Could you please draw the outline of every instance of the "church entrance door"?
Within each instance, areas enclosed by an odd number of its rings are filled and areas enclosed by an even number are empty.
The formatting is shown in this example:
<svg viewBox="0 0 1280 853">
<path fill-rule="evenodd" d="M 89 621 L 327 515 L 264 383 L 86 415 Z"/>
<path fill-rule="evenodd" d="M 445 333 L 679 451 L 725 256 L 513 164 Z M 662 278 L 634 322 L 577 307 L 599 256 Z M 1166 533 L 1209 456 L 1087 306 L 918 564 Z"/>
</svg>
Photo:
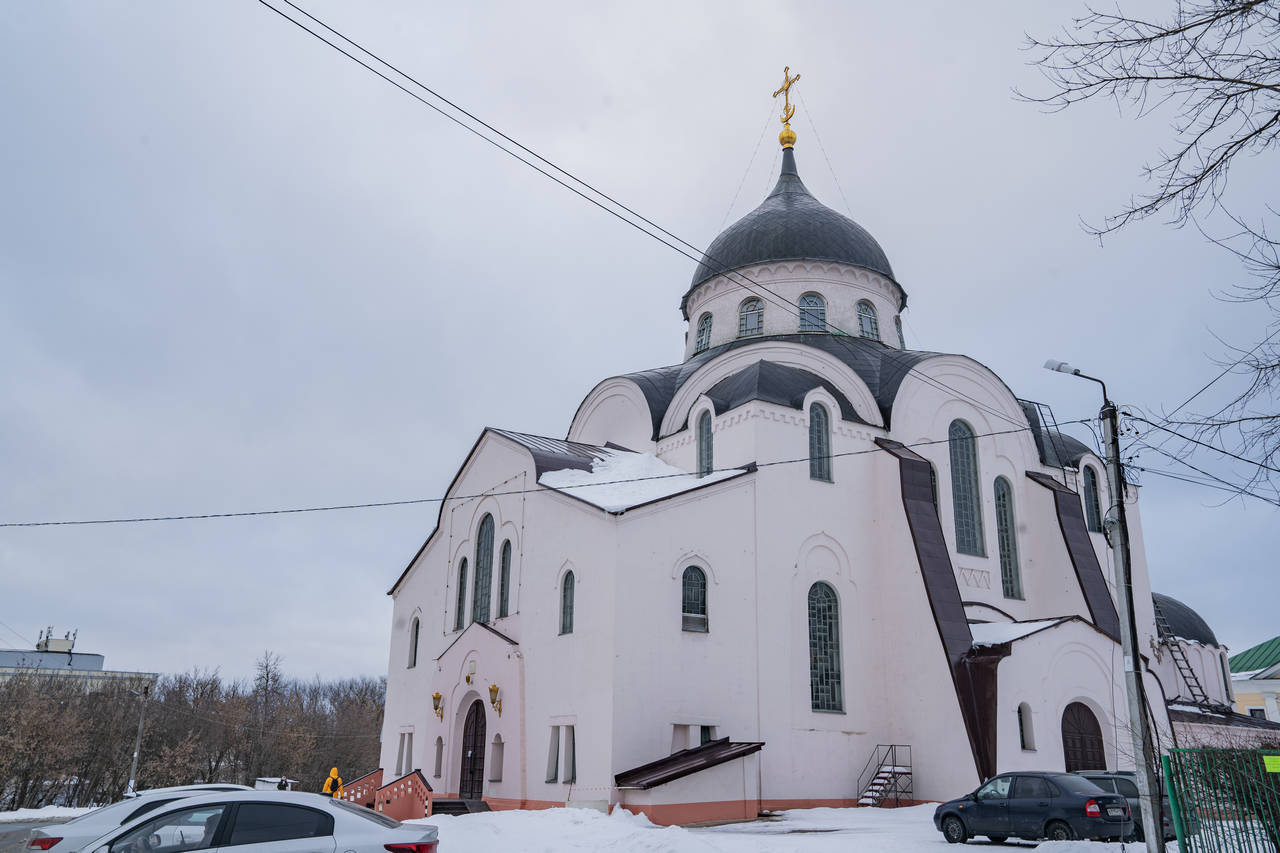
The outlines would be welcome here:
<svg viewBox="0 0 1280 853">
<path fill-rule="evenodd" d="M 1104 745 L 1100 726 L 1094 713 L 1084 704 L 1076 702 L 1067 705 L 1062 718 L 1062 736 L 1066 771 L 1070 772 L 1078 770 L 1106 770 Z"/>
<path fill-rule="evenodd" d="M 482 798 L 486 728 L 486 718 L 483 702 L 477 699 L 470 707 L 465 721 L 462 745 L 462 761 L 460 779 L 459 798 L 477 800 Z"/>
</svg>

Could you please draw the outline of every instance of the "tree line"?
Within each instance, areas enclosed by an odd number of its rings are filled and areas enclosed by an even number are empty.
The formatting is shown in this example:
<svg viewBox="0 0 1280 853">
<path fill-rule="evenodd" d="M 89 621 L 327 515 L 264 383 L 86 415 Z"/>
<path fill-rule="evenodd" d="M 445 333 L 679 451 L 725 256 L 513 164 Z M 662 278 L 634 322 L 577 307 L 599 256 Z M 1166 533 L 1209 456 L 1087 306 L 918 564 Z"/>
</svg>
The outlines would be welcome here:
<svg viewBox="0 0 1280 853">
<path fill-rule="evenodd" d="M 284 677 L 278 657 L 268 652 L 258 661 L 253 679 L 228 680 L 211 671 L 162 676 L 144 695 L 138 682 L 110 682 L 87 690 L 83 681 L 31 670 L 0 683 L 0 809 L 36 808 L 48 805 L 84 806 L 118 800 L 127 788 L 140 716 L 145 718 L 137 771 L 136 789 L 209 782 L 252 784 L 257 777 L 285 775 L 297 781 L 296 790 L 318 791 L 331 766 L 349 780 L 378 766 L 386 678 L 305 681 Z"/>
</svg>

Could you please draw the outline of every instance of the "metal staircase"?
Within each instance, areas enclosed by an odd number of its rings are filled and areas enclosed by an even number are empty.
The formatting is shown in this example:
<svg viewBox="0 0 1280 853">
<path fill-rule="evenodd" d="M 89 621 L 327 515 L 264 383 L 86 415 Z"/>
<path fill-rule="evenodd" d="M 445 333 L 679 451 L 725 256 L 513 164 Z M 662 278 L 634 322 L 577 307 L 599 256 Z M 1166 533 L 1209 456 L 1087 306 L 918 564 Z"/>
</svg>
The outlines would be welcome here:
<svg viewBox="0 0 1280 853">
<path fill-rule="evenodd" d="M 861 792 L 857 805 L 872 807 L 894 807 L 913 804 L 913 785 L 911 751 L 910 745 L 883 744 L 877 746 L 860 774 L 857 789 Z"/>
<path fill-rule="evenodd" d="M 1178 671 L 1189 690 L 1193 704 L 1204 707 L 1214 706 L 1208 698 L 1194 670 L 1191 666 L 1178 640 L 1161 611 L 1159 604 L 1153 600 L 1154 616 L 1161 643 L 1168 649 Z"/>
</svg>

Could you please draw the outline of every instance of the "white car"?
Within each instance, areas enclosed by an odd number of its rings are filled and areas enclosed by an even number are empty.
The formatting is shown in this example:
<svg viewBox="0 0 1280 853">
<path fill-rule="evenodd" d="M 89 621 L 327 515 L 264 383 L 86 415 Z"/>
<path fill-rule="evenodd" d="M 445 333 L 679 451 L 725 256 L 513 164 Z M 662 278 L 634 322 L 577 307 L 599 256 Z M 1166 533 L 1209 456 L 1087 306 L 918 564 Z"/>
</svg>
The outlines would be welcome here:
<svg viewBox="0 0 1280 853">
<path fill-rule="evenodd" d="M 246 786 L 228 783 L 210 783 L 197 785 L 152 789 L 126 795 L 126 799 L 98 809 L 62 824 L 53 824 L 33 829 L 27 834 L 26 852 L 53 850 L 53 853 L 73 853 L 89 842 L 154 810 L 177 800 L 197 795 L 253 790 Z"/>
<path fill-rule="evenodd" d="M 80 847 L 81 853 L 185 853 L 202 850 L 236 848 L 235 853 L 437 853 L 437 832 L 435 826 L 403 824 L 367 808 L 317 794 L 275 791 L 239 791 L 188 797 L 161 807 L 105 834 Z"/>
</svg>

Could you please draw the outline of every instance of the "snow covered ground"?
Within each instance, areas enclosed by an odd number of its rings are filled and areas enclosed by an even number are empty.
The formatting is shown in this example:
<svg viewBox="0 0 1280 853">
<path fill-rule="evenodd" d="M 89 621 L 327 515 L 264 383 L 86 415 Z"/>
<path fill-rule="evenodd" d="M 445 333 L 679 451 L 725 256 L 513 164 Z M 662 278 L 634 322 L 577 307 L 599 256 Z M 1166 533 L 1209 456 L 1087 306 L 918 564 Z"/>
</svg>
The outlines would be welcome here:
<svg viewBox="0 0 1280 853">
<path fill-rule="evenodd" d="M 609 815 L 583 809 L 555 809 L 539 811 L 508 811 L 460 816 L 439 816 L 423 821 L 438 826 L 441 853 L 599 853 L 844 853 L 953 853 L 989 845 L 984 838 L 962 847 L 949 847 L 932 825 L 933 805 L 899 809 L 820 809 L 784 811 L 775 819 L 700 828 L 660 827 L 621 809 Z M 1003 847 L 1055 853 L 1139 853 L 1143 846 L 1084 842 L 1045 842 L 1038 845 L 1011 841 Z"/>
<path fill-rule="evenodd" d="M 22 809 L 10 811 L 0 811 L 0 824 L 14 822 L 29 822 L 49 820 L 65 821 L 87 813 L 98 807 L 77 808 L 56 806 L 50 806 L 38 809 Z"/>
</svg>

